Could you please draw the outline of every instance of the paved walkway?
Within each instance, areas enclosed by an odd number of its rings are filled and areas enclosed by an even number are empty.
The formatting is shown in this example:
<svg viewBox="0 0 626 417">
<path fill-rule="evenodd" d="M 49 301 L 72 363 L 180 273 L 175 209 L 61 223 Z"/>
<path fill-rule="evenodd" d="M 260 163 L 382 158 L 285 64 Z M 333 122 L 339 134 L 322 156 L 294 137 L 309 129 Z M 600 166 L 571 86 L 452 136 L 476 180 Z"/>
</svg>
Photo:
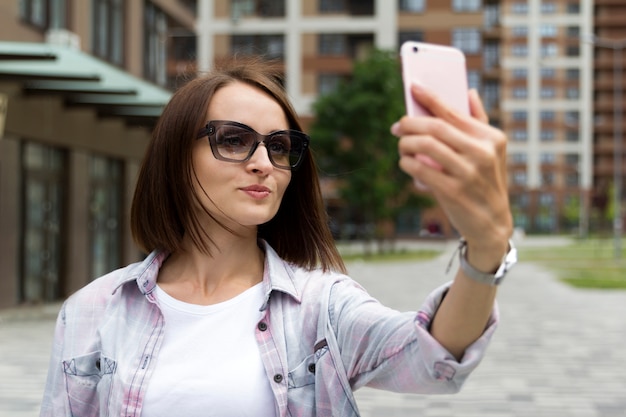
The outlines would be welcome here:
<svg viewBox="0 0 626 417">
<path fill-rule="evenodd" d="M 511 273 L 501 288 L 499 293 L 502 321 L 485 359 L 477 371 L 472 375 L 461 393 L 451 396 L 425 396 L 398 394 L 369 389 L 359 390 L 357 396 L 363 417 L 434 417 L 626 417 L 626 291 L 605 292 L 573 289 L 555 280 L 553 276 L 539 267 L 521 262 Z M 47 368 L 56 306 L 50 306 L 39 310 L 0 311 L 0 417 L 37 417 Z M 351 275 L 364 284 L 372 294 L 388 305 L 401 310 L 415 309 L 430 290 L 446 280 L 443 274 L 448 258 L 443 256 L 433 261 L 421 263 L 368 264 L 356 262 L 349 265 Z M 564 241 L 527 241 L 523 243 L 550 246 Z"/>
</svg>

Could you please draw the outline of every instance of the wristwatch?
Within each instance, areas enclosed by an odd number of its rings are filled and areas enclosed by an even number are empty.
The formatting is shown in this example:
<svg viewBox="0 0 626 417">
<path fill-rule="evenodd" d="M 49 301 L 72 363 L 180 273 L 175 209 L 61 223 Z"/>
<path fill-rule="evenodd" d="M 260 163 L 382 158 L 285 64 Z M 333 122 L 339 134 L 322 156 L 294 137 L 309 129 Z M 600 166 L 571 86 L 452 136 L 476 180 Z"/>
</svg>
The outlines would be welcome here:
<svg viewBox="0 0 626 417">
<path fill-rule="evenodd" d="M 509 239 L 509 250 L 504 256 L 500 265 L 495 273 L 488 273 L 482 272 L 474 268 L 467 260 L 467 242 L 461 237 L 458 248 L 460 263 L 460 268 L 466 276 L 478 282 L 494 286 L 499 285 L 503 280 L 506 274 L 517 262 L 517 251 L 512 241 Z"/>
</svg>

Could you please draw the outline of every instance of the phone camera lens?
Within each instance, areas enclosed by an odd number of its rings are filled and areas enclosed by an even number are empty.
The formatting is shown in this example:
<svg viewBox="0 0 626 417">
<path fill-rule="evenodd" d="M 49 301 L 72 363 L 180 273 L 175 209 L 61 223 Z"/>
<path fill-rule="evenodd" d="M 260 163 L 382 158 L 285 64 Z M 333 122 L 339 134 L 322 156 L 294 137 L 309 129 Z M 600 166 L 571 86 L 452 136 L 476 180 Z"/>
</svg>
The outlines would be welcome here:
<svg viewBox="0 0 626 417">
<path fill-rule="evenodd" d="M 413 52 L 416 53 L 419 51 L 419 48 L 416 46 L 413 47 Z"/>
</svg>

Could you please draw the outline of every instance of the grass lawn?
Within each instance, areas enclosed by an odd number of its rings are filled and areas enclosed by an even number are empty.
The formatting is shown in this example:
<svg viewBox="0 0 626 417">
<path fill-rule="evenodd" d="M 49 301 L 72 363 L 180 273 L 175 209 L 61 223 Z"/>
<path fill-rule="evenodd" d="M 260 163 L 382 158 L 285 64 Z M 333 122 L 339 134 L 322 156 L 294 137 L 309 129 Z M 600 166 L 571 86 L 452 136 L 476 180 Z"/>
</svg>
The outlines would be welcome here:
<svg viewBox="0 0 626 417">
<path fill-rule="evenodd" d="M 626 242 L 622 242 L 622 257 L 618 260 L 614 258 L 614 244 L 612 239 L 589 239 L 577 241 L 570 246 L 543 248 L 519 248 L 519 258 L 523 261 L 537 262 L 554 271 L 561 280 L 573 286 L 581 288 L 616 289 L 626 289 Z"/>
<path fill-rule="evenodd" d="M 375 249 L 368 255 L 361 253 L 342 253 L 342 257 L 345 262 L 359 261 L 372 262 L 386 262 L 409 261 L 417 261 L 430 260 L 440 255 L 442 251 L 434 250 L 412 250 L 401 249 L 391 252 L 378 253 Z"/>
</svg>

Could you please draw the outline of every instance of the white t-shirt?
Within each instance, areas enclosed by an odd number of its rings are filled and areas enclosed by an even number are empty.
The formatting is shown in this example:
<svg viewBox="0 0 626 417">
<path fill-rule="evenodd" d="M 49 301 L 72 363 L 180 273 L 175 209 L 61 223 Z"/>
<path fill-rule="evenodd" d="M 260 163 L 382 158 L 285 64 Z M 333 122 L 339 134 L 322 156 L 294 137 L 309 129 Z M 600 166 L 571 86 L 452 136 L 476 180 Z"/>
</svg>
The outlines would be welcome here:
<svg viewBox="0 0 626 417">
<path fill-rule="evenodd" d="M 170 417 L 174 416 L 195 417 L 276 417 L 276 409 L 274 397 L 261 358 L 255 336 L 255 329 L 261 315 L 259 309 L 264 300 L 263 285 L 258 284 L 233 298 L 214 305 L 204 306 L 186 303 L 172 297 L 157 286 L 156 295 L 165 319 L 165 335 L 154 372 L 149 381 L 141 417 Z"/>
</svg>

